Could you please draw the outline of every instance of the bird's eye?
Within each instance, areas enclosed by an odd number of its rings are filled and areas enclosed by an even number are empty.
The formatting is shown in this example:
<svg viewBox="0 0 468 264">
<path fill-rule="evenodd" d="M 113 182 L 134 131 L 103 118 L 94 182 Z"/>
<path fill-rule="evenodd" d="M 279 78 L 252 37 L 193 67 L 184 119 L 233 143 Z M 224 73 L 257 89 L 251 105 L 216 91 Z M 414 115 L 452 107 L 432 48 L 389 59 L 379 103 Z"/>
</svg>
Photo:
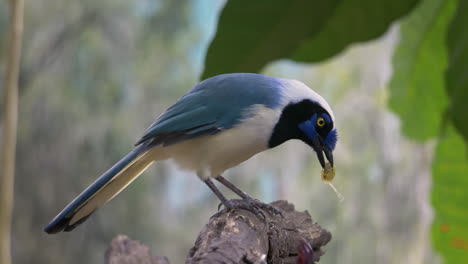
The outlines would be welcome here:
<svg viewBox="0 0 468 264">
<path fill-rule="evenodd" d="M 317 126 L 322 127 L 325 125 L 325 121 L 323 117 L 319 117 L 317 120 Z"/>
</svg>

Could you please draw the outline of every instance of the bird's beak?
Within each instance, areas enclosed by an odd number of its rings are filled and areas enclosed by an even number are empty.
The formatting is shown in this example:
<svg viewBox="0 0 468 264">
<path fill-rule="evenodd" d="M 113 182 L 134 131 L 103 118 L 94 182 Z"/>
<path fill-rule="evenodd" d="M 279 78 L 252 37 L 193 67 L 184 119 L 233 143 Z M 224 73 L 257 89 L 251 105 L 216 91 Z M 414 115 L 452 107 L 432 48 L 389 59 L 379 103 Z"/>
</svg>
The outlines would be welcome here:
<svg viewBox="0 0 468 264">
<path fill-rule="evenodd" d="M 334 163 L 333 158 L 333 154 L 331 150 L 328 147 L 324 147 L 323 150 L 327 159 L 330 163 L 330 164 L 333 169 Z"/>
<path fill-rule="evenodd" d="M 315 151 L 317 155 L 317 157 L 323 169 L 324 167 L 325 169 L 325 161 L 323 153 L 325 153 L 326 160 L 327 159 L 330 163 L 330 164 L 332 168 L 334 164 L 333 159 L 333 155 L 331 150 L 327 147 L 323 145 L 322 140 L 319 136 L 315 138 L 312 143 L 312 146 Z"/>
</svg>

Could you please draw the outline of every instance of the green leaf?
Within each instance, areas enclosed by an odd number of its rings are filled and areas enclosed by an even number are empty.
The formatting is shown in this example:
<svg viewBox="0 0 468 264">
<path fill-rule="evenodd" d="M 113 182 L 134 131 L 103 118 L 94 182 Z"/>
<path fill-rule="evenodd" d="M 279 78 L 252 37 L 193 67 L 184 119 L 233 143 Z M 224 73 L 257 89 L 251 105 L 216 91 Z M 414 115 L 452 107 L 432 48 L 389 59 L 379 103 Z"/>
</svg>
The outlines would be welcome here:
<svg viewBox="0 0 468 264">
<path fill-rule="evenodd" d="M 304 41 L 292 56 L 293 60 L 305 62 L 317 62 L 328 58 L 335 55 L 345 49 L 351 43 L 367 41 L 378 37 L 387 31 L 392 22 L 406 14 L 416 6 L 419 0 L 399 1 L 378 1 L 372 0 L 350 1 L 348 0 L 341 3 L 329 21 L 324 26 L 318 34 Z"/>
<path fill-rule="evenodd" d="M 447 36 L 449 52 L 449 65 L 446 74 L 446 89 L 449 96 L 450 104 L 449 113 L 455 126 L 464 138 L 466 143 L 468 140 L 468 71 L 468 32 L 467 28 L 468 24 L 468 1 L 464 0 L 459 0 L 456 14 L 452 22 Z"/>
<path fill-rule="evenodd" d="M 450 19 L 455 9 L 455 0 L 424 0 L 418 8 L 407 18 L 401 23 L 401 39 L 393 59 L 393 65 L 394 73 L 390 85 L 391 94 L 389 102 L 390 108 L 399 115 L 402 121 L 402 129 L 405 134 L 413 139 L 420 140 L 426 140 L 439 134 L 444 111 L 447 105 L 447 98 L 444 88 L 444 71 L 447 65 L 447 50 L 444 41 Z"/>
<path fill-rule="evenodd" d="M 449 127 L 447 133 L 439 142 L 436 149 L 436 155 L 433 164 L 433 177 L 431 198 L 433 207 L 435 212 L 435 216 L 432 226 L 432 239 L 434 247 L 442 256 L 445 263 L 468 263 L 468 159 L 463 139 L 453 128 Z"/>
<path fill-rule="evenodd" d="M 301 41 L 316 33 L 331 15 L 333 11 L 341 0 L 329 0 L 325 1 L 315 0 L 236 0 L 227 2 L 220 16 L 217 33 L 208 50 L 205 63 L 205 71 L 202 76 L 203 79 L 222 73 L 235 72 L 258 72 L 267 62 L 287 57 L 295 51 Z"/>
<path fill-rule="evenodd" d="M 313 0 L 237 0 L 228 1 L 222 12 L 219 20 L 217 33 L 208 50 L 205 62 L 205 71 L 202 76 L 203 79 L 222 73 L 233 72 L 258 72 L 268 63 L 278 59 L 288 58 L 300 61 L 312 62 L 325 59 L 337 54 L 350 44 L 373 39 L 384 33 L 392 22 L 409 12 L 419 0 L 329 0 L 325 1 Z"/>
</svg>

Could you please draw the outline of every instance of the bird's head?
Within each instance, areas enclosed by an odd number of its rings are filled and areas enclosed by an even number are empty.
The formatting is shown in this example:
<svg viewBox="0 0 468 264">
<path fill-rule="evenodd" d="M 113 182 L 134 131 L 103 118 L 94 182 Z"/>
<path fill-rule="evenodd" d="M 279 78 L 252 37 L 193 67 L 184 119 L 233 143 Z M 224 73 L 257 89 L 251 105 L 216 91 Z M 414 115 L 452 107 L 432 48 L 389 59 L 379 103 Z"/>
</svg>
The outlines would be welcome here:
<svg viewBox="0 0 468 264">
<path fill-rule="evenodd" d="M 334 163 L 333 158 L 333 151 L 335 148 L 337 141 L 337 133 L 334 127 L 334 122 L 330 114 L 325 111 L 317 111 L 319 112 L 310 113 L 311 117 L 305 120 L 299 121 L 298 125 L 299 129 L 302 133 L 300 139 L 306 143 L 313 148 L 323 169 L 325 166 L 325 162 L 323 154 L 325 154 L 325 156 L 330 163 L 333 168 Z"/>
<path fill-rule="evenodd" d="M 298 85 L 293 86 L 294 89 L 290 88 L 286 89 L 287 101 L 282 108 L 280 118 L 275 126 L 269 142 L 270 147 L 275 147 L 290 139 L 298 139 L 304 142 L 312 148 L 316 153 L 322 168 L 325 168 L 325 162 L 324 155 L 333 168 L 333 154 L 337 141 L 337 131 L 335 127 L 333 112 L 326 101 L 319 95 L 301 83 L 300 93 L 297 93 Z M 288 92 L 294 96 L 288 96 Z"/>
</svg>

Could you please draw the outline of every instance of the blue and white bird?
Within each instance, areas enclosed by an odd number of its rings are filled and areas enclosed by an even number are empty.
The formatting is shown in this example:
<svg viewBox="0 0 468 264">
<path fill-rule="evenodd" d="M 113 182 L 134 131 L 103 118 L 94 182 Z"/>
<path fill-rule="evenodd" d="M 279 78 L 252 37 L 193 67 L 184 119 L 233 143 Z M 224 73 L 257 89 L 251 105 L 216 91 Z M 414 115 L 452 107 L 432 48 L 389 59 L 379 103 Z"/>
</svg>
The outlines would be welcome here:
<svg viewBox="0 0 468 264">
<path fill-rule="evenodd" d="M 337 141 L 334 115 L 329 105 L 321 96 L 299 81 L 269 77 L 263 75 L 247 73 L 222 74 L 205 80 L 196 85 L 157 118 L 137 143 L 135 148 L 95 181 L 59 213 L 45 228 L 45 232 L 52 233 L 63 231 L 70 231 L 83 222 L 97 209 L 117 195 L 133 181 L 150 165 L 156 161 L 172 159 L 181 167 L 194 172 L 218 197 L 226 208 L 252 208 L 256 206 L 276 210 L 270 206 L 262 203 L 246 194 L 221 176 L 223 172 L 247 160 L 258 153 L 275 147 L 291 139 L 299 139 L 311 147 L 316 153 L 321 166 L 325 167 L 324 153 L 333 168 L 333 151 Z M 213 178 L 240 196 L 242 200 L 227 200 L 212 182 Z M 245 201 L 238 204 L 234 201 Z"/>
</svg>

